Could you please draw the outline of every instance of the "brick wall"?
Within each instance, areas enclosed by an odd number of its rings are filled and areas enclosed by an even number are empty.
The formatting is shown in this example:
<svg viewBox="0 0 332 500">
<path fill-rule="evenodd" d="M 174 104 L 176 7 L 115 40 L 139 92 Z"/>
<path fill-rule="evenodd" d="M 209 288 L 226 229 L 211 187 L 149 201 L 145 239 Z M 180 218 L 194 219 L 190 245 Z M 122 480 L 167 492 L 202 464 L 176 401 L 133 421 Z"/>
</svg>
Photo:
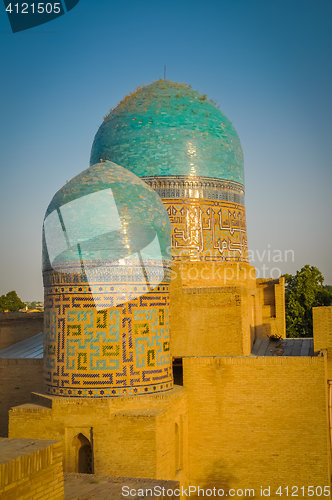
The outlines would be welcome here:
<svg viewBox="0 0 332 500">
<path fill-rule="evenodd" d="M 244 263 L 176 263 L 172 262 L 172 279 L 170 287 L 170 325 L 172 353 L 174 357 L 193 356 L 236 356 L 249 355 L 255 338 L 267 338 L 268 335 L 277 334 L 285 339 L 284 277 L 277 280 L 255 280 L 255 268 Z"/>
<path fill-rule="evenodd" d="M 22 439 L 0 439 L 0 497 L 9 500 L 59 500 L 64 498 L 64 493 L 62 461 L 62 445 L 53 441 L 32 440 Z"/>
<path fill-rule="evenodd" d="M 31 391 L 41 392 L 43 389 L 43 359 L 0 359 L 0 437 L 8 437 L 8 412 L 11 407 L 30 402 L 31 400 Z"/>
<path fill-rule="evenodd" d="M 64 470 L 70 472 L 78 472 L 76 438 L 80 433 L 93 444 L 94 470 L 95 474 L 136 477 L 154 478 L 180 481 L 182 485 L 187 484 L 188 471 L 187 414 L 187 402 L 184 389 L 177 386 L 170 391 L 148 395 L 108 398 L 69 398 L 33 395 L 32 403 L 13 408 L 10 412 L 9 434 L 11 438 L 22 437 L 34 439 L 43 436 L 48 439 L 64 441 Z M 177 441 L 175 423 L 177 423 L 180 435 L 178 451 L 182 456 L 177 469 L 176 458 Z"/>
<path fill-rule="evenodd" d="M 216 358 L 183 358 L 184 385 L 187 390 L 189 410 L 189 455 L 190 473 L 189 484 L 205 487 L 234 488 L 254 488 L 259 498 L 260 487 L 271 487 L 271 498 L 281 498 L 273 493 L 280 486 L 330 486 L 330 478 L 327 401 L 324 357 L 290 357 L 234 358 L 220 357 Z"/>
<path fill-rule="evenodd" d="M 0 350 L 18 342 L 28 338 L 43 331 L 43 318 L 44 314 L 42 312 L 38 313 L 0 313 Z"/>
<path fill-rule="evenodd" d="M 256 292 L 256 284 L 254 268 L 244 263 L 193 263 L 172 263 L 172 279 L 170 287 L 170 324 L 172 353 L 174 357 L 191 356 L 226 355 L 249 355 L 255 335 L 255 317 L 253 297 Z"/>
<path fill-rule="evenodd" d="M 314 350 L 317 351 L 327 349 L 332 349 L 332 306 L 327 307 L 313 307 L 313 322 L 314 344 Z"/>
<path fill-rule="evenodd" d="M 285 279 L 282 277 L 278 279 L 258 279 L 256 280 L 260 298 L 262 313 L 262 325 L 261 334 L 258 335 L 258 338 L 266 338 L 271 335 L 278 335 L 285 339 L 286 337 L 285 308 Z"/>
<path fill-rule="evenodd" d="M 313 308 L 313 329 L 314 347 L 314 351 L 326 350 L 327 356 L 327 378 L 332 380 L 332 306 L 324 307 L 317 307 Z"/>
</svg>

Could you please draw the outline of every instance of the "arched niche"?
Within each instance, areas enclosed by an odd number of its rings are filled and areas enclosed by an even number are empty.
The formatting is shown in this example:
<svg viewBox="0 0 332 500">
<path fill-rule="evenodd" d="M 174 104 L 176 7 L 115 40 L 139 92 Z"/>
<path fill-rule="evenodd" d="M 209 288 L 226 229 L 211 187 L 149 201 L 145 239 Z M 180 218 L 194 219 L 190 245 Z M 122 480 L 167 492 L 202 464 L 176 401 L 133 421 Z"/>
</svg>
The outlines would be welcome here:
<svg viewBox="0 0 332 500">
<path fill-rule="evenodd" d="M 81 433 L 74 437 L 73 442 L 73 446 L 75 446 L 77 451 L 76 452 L 76 469 L 78 473 L 93 474 L 93 452 L 91 443 L 89 439 Z"/>
</svg>

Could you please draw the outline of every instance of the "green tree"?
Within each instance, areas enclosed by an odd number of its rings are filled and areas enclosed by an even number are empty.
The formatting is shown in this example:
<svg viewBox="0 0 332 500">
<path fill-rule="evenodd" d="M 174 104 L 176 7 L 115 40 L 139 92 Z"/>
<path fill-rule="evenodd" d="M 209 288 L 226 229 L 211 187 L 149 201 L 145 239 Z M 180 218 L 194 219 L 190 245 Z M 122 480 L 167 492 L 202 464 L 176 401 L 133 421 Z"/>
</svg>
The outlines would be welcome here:
<svg viewBox="0 0 332 500">
<path fill-rule="evenodd" d="M 10 291 L 12 292 L 9 292 L 5 295 L 0 296 L 0 311 L 3 311 L 8 310 L 12 312 L 17 311 L 19 311 L 19 309 L 25 308 L 25 305 L 17 295 L 18 294 L 14 291 Z"/>
<path fill-rule="evenodd" d="M 313 337 L 312 307 L 321 306 L 328 306 L 332 304 L 332 291 L 329 285 L 323 287 L 324 278 L 319 269 L 313 266 L 306 265 L 299 271 L 297 271 L 295 275 L 285 274 L 285 295 L 286 317 L 286 329 L 287 337 L 295 338 L 304 337 Z"/>
</svg>

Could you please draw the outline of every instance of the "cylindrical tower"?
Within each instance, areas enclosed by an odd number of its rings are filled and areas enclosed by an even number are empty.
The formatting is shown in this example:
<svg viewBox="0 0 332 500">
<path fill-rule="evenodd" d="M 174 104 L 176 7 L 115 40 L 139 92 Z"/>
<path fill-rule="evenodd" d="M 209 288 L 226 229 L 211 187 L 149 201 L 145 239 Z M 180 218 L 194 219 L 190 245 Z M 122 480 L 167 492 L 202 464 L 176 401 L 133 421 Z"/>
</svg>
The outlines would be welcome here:
<svg viewBox="0 0 332 500">
<path fill-rule="evenodd" d="M 159 80 L 130 94 L 106 117 L 95 137 L 91 154 L 91 165 L 106 160 L 114 161 L 138 175 L 158 193 L 162 199 L 172 224 L 172 260 L 177 261 L 226 262 L 248 262 L 246 227 L 244 200 L 244 173 L 242 148 L 237 134 L 231 122 L 206 96 L 194 91 L 190 87 L 167 80 Z"/>
<path fill-rule="evenodd" d="M 129 171 L 113 163 L 107 161 L 90 167 L 74 178 L 55 194 L 46 212 L 43 227 L 43 276 L 45 292 L 44 361 L 45 388 L 48 394 L 72 397 L 99 397 L 144 394 L 168 390 L 173 387 L 168 325 L 170 258 L 167 252 L 170 242 L 171 231 L 168 216 L 158 195 L 145 183 Z"/>
</svg>

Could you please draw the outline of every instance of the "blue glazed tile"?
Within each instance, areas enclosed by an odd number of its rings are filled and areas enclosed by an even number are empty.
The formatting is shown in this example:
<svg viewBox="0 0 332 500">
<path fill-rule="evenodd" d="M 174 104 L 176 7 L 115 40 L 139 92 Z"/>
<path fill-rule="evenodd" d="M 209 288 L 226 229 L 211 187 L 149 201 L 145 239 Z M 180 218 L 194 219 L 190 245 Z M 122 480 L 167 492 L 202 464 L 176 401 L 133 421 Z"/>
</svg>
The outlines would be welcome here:
<svg viewBox="0 0 332 500">
<path fill-rule="evenodd" d="M 210 177 L 228 180 L 244 184 L 243 154 L 239 138 L 230 120 L 210 101 L 190 87 L 167 80 L 160 80 L 141 88 L 125 97 L 115 109 L 105 118 L 96 135 L 92 147 L 90 165 L 96 164 L 102 159 L 112 161 L 128 169 L 140 177 L 177 175 L 205 177 Z"/>
</svg>

